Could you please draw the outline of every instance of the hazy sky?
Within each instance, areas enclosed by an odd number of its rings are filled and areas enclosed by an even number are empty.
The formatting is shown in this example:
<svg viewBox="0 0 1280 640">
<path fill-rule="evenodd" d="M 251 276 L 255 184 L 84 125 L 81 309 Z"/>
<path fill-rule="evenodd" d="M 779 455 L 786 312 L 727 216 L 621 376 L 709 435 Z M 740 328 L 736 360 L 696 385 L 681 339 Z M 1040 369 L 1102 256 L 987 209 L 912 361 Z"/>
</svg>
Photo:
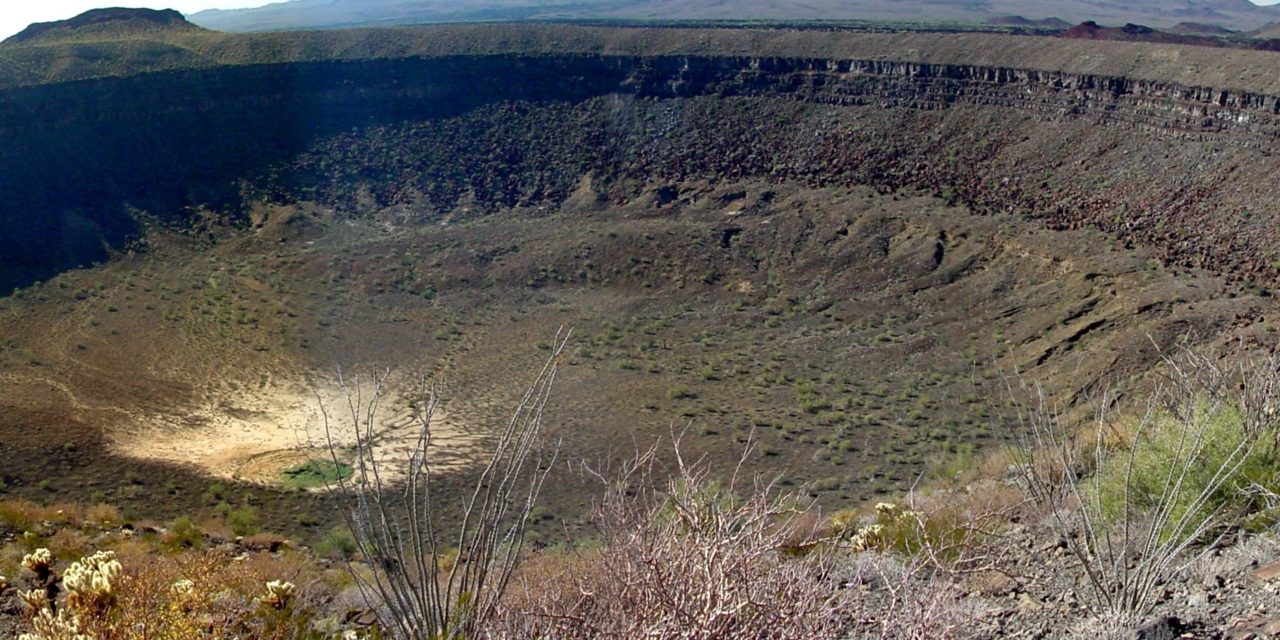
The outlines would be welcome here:
<svg viewBox="0 0 1280 640">
<path fill-rule="evenodd" d="M 141 1 L 119 0 L 5 0 L 0 8 L 0 39 L 13 35 L 32 23 L 60 20 L 72 17 L 89 9 L 105 7 L 143 7 L 159 9 L 171 8 L 187 14 L 206 9 L 217 8 L 227 9 L 263 6 L 279 0 L 173 0 Z"/>
</svg>

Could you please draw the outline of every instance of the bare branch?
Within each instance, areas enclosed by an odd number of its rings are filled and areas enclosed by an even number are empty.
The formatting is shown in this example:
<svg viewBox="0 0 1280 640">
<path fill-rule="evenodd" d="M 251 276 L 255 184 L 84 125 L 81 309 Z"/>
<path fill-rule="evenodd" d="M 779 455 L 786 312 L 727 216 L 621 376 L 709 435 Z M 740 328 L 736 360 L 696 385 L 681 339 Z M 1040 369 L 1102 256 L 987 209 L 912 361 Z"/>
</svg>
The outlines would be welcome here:
<svg viewBox="0 0 1280 640">
<path fill-rule="evenodd" d="M 433 418 L 439 406 L 439 388 L 424 377 L 417 386 L 413 400 L 415 433 L 407 454 L 396 457 L 381 440 L 387 430 L 379 405 L 387 399 L 391 371 L 384 369 L 363 380 L 339 372 L 338 382 L 346 398 L 345 416 L 338 420 L 321 401 L 321 438 L 333 466 L 350 465 L 351 475 L 340 474 L 328 488 L 344 501 L 343 517 L 369 570 L 352 569 L 359 592 L 375 611 L 385 635 L 400 640 L 446 640 L 476 637 L 483 622 L 491 616 L 512 575 L 523 545 L 527 521 L 559 450 L 544 451 L 542 436 L 544 413 L 570 331 L 560 330 L 550 356 L 518 404 L 509 422 L 495 434 L 491 452 L 462 506 L 457 530 L 441 532 L 436 516 L 440 509 L 433 493 Z M 443 559 L 453 551 L 458 555 L 446 570 Z"/>
</svg>

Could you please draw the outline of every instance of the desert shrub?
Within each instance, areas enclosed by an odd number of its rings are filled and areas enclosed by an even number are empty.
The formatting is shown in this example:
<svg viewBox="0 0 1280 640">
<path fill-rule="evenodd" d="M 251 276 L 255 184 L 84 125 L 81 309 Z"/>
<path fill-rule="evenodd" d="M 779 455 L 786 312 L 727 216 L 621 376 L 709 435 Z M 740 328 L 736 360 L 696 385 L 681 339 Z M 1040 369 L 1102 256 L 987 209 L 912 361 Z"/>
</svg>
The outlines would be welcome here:
<svg viewBox="0 0 1280 640">
<path fill-rule="evenodd" d="M 244 504 L 239 507 L 233 509 L 229 509 L 226 513 L 226 519 L 227 523 L 231 528 L 233 533 L 238 536 L 245 536 L 250 535 L 256 532 L 258 520 L 257 515 L 257 511 L 252 505 Z"/>
<path fill-rule="evenodd" d="M 974 622 L 984 614 L 983 606 L 963 597 L 960 588 L 923 557 L 910 558 L 894 554 L 864 552 L 850 558 L 837 567 L 837 575 L 842 582 L 861 592 L 857 605 L 851 613 L 856 616 L 856 623 L 847 637 L 853 640 L 955 640 L 963 638 L 987 637 Z"/>
<path fill-rule="evenodd" d="M 84 509 L 81 505 L 73 503 L 58 503 L 43 508 L 42 521 L 50 525 L 65 525 L 77 527 L 81 526 L 84 522 Z"/>
<path fill-rule="evenodd" d="M 31 531 L 43 515 L 43 508 L 30 501 L 24 500 L 11 499 L 11 500 L 0 501 L 0 524 L 9 529 L 16 532 Z"/>
<path fill-rule="evenodd" d="M 216 482 L 210 484 L 207 488 L 205 494 L 206 501 L 215 503 L 222 501 L 226 498 L 227 492 L 225 485 Z"/>
<path fill-rule="evenodd" d="M 195 525 L 189 517 L 182 516 L 172 522 L 169 527 L 164 539 L 165 544 L 172 548 L 189 548 L 198 547 L 203 544 L 203 533 L 200 528 Z"/>
<path fill-rule="evenodd" d="M 921 562 L 939 571 L 970 571 L 990 563 L 995 552 L 990 542 L 997 539 L 1002 528 L 1024 500 L 1020 492 L 1001 487 L 979 485 L 977 491 L 944 491 L 928 496 L 909 494 L 904 502 L 879 502 L 868 517 L 857 511 L 838 511 L 828 519 L 827 527 L 833 536 L 854 552 L 872 551 L 894 555 L 910 562 Z"/>
<path fill-rule="evenodd" d="M 811 396 L 802 399 L 800 403 L 803 411 L 809 414 L 818 414 L 832 408 L 831 402 L 827 399 L 815 396 Z"/>
<path fill-rule="evenodd" d="M 50 506 L 44 506 L 28 500 L 12 499 L 0 502 L 0 530 L 7 529 L 17 532 L 35 531 L 59 525 L 67 525 L 78 526 L 82 521 L 82 510 L 77 504 L 58 504 Z"/>
<path fill-rule="evenodd" d="M 27 600 L 30 606 L 28 625 L 30 632 L 21 636 L 25 640 L 59 640 L 88 637 L 97 640 L 132 640 L 136 638 L 179 639 L 252 638 L 266 640 L 318 640 L 329 636 L 314 628 L 322 586 L 320 577 L 304 573 L 299 566 L 261 554 L 239 562 L 227 554 L 211 551 L 192 551 L 170 556 L 157 556 L 147 547 L 125 545 L 116 551 L 99 551 L 71 563 L 60 576 L 62 594 L 54 603 L 36 596 Z"/>
<path fill-rule="evenodd" d="M 970 443 L 961 443 L 954 452 L 933 455 L 928 461 L 928 474 L 931 481 L 935 483 L 961 485 L 965 484 L 977 478 L 979 473 L 979 466 L 975 447 Z"/>
<path fill-rule="evenodd" d="M 341 528 L 334 528 L 324 535 L 314 548 L 317 554 L 324 557 L 347 560 L 354 558 L 358 551 L 358 546 L 356 540 L 348 530 Z"/>
<path fill-rule="evenodd" d="M 57 530 L 47 541 L 48 547 L 58 560 L 73 560 L 87 553 L 92 545 L 88 536 L 79 530 L 68 527 L 64 527 Z"/>
<path fill-rule="evenodd" d="M 668 389 L 667 394 L 670 399 L 675 400 L 696 398 L 697 394 L 690 389 L 686 384 L 677 384 Z"/>
<path fill-rule="evenodd" d="M 1187 351 L 1164 359 L 1160 381 L 1151 388 L 1144 404 L 1130 405 L 1128 417 L 1114 421 L 1108 413 L 1116 403 L 1109 397 L 1093 398 L 1097 413 L 1093 428 L 1076 429 L 1062 403 L 1036 385 L 1025 388 L 1030 399 L 1021 404 L 1016 464 L 1025 486 L 1084 571 L 1099 610 L 1114 620 L 1136 620 L 1153 610 L 1159 590 L 1187 557 L 1209 547 L 1205 544 L 1252 508 L 1252 499 L 1240 496 L 1264 494 L 1274 484 L 1277 429 L 1276 399 L 1280 396 L 1280 360 L 1276 356 L 1226 367 L 1213 355 Z"/>
<path fill-rule="evenodd" d="M 830 545 L 823 520 L 807 498 L 778 491 L 775 484 L 758 479 L 742 482 L 737 472 L 726 482 L 718 481 L 704 462 L 685 463 L 676 444 L 676 473 L 662 481 L 654 474 L 655 450 L 649 450 L 615 474 L 599 475 L 606 488 L 593 514 L 600 536 L 589 548 L 543 550 L 526 562 L 484 636 L 493 640 L 540 638 L 575 639 L 683 638 L 689 640 L 774 640 L 822 638 L 940 640 L 964 637 L 975 615 L 961 606 L 960 593 L 929 560 L 871 551 L 851 555 L 845 545 Z"/>
<path fill-rule="evenodd" d="M 103 504 L 97 504 L 86 508 L 84 515 L 84 521 L 95 526 L 104 527 L 119 525 L 123 520 L 122 516 L 117 508 L 111 505 Z"/>
<path fill-rule="evenodd" d="M 816 551 L 796 557 L 783 553 L 798 541 L 812 541 L 814 519 L 800 518 L 809 503 L 775 491 L 772 484 L 756 482 L 740 497 L 734 484 L 715 483 L 706 465 L 678 463 L 679 471 L 669 482 L 655 484 L 652 471 L 656 453 L 651 449 L 607 482 L 608 489 L 594 513 L 602 536 L 602 547 L 551 558 L 560 570 L 548 571 L 536 579 L 524 574 L 489 632 L 492 638 L 632 638 L 636 637 L 729 638 L 836 638 L 848 629 L 851 591 L 841 589 L 828 578 L 833 555 Z"/>
<path fill-rule="evenodd" d="M 965 544 L 968 533 L 957 514 L 949 510 L 927 513 L 907 508 L 895 503 L 882 502 L 875 505 L 873 521 L 858 528 L 849 535 L 849 545 L 857 552 L 869 550 L 889 551 L 908 556 L 914 556 L 935 550 L 948 556 L 954 555 Z"/>
<path fill-rule="evenodd" d="M 1113 523 L 1123 520 L 1127 511 L 1146 513 L 1159 509 L 1167 513 L 1162 537 L 1177 535 L 1180 522 L 1207 521 L 1220 514 L 1236 520 L 1256 507 L 1250 488 L 1255 486 L 1274 491 L 1280 478 L 1280 469 L 1273 433 L 1266 432 L 1252 436 L 1246 435 L 1241 408 L 1204 397 L 1180 407 L 1157 410 L 1142 420 L 1130 419 L 1121 432 L 1133 434 L 1125 442 L 1112 445 L 1113 450 L 1098 467 L 1088 488 L 1106 522 Z"/>
</svg>

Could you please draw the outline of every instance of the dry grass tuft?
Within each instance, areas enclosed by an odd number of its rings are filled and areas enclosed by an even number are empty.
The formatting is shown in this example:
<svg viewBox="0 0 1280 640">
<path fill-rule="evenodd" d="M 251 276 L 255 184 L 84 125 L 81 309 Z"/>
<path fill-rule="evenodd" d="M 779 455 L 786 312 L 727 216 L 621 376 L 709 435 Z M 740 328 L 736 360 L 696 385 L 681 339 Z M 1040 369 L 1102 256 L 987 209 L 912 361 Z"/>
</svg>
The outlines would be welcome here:
<svg viewBox="0 0 1280 640">
<path fill-rule="evenodd" d="M 20 533 L 34 529 L 39 523 L 45 520 L 51 510 L 28 500 L 16 499 L 0 501 L 0 527 Z"/>
<path fill-rule="evenodd" d="M 70 562 L 89 553 L 92 543 L 90 537 L 78 529 L 67 527 L 58 529 L 48 540 L 46 544 L 56 558 L 64 562 Z"/>
<path fill-rule="evenodd" d="M 104 528 L 118 526 L 124 522 L 124 520 L 119 510 L 115 506 L 104 504 L 96 504 L 85 509 L 83 518 L 85 523 Z"/>
</svg>

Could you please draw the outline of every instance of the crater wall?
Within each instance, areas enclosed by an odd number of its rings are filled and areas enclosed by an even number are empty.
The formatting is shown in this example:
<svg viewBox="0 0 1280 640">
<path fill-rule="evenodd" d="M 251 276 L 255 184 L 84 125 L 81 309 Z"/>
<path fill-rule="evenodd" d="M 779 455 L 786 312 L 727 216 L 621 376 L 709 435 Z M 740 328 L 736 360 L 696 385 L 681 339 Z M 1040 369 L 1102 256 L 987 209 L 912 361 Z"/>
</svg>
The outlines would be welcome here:
<svg viewBox="0 0 1280 640">
<path fill-rule="evenodd" d="M 365 60 L 296 62 L 180 70 L 9 89 L 0 93 L 0 291 L 106 257 L 139 235 L 141 212 L 181 229 L 199 233 L 210 221 L 241 221 L 247 200 L 313 199 L 354 212 L 410 203 L 441 216 L 464 203 L 473 214 L 509 206 L 559 206 L 589 175 L 602 197 L 625 201 L 658 180 L 678 192 L 688 182 L 758 177 L 823 185 L 870 184 L 885 189 L 926 188 L 986 213 L 1036 217 L 1052 228 L 1099 227 L 1121 240 L 1155 247 L 1170 263 L 1214 270 L 1266 287 L 1280 275 L 1276 223 L 1280 213 L 1270 186 L 1278 164 L 1272 152 L 1280 129 L 1280 94 L 1105 74 L 961 63 L 919 62 L 915 51 L 888 49 L 873 57 L 836 57 L 588 53 L 441 55 Z"/>
</svg>

